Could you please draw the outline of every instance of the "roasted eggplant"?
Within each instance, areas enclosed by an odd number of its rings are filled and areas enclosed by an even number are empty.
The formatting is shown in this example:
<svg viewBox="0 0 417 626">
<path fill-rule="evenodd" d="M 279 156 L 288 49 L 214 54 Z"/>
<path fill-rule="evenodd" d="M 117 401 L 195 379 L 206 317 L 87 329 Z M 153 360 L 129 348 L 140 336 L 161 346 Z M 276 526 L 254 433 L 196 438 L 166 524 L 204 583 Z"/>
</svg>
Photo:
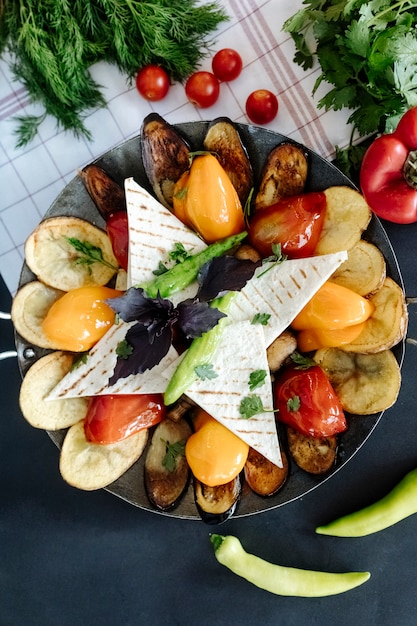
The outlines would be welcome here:
<svg viewBox="0 0 417 626">
<path fill-rule="evenodd" d="M 336 460 L 338 436 L 334 435 L 329 437 L 310 437 L 302 434 L 291 427 L 287 427 L 287 437 L 289 453 L 299 468 L 307 472 L 313 474 L 324 474 L 332 468 Z"/>
<path fill-rule="evenodd" d="M 189 157 L 190 149 L 184 138 L 168 123 L 156 113 L 152 113 L 144 119 L 141 132 L 142 146 L 142 157 L 144 169 L 157 199 L 167 208 L 172 208 L 172 201 L 174 186 L 184 172 L 188 170 L 190 163 Z"/>
<path fill-rule="evenodd" d="M 210 525 L 220 524 L 230 518 L 234 513 L 238 504 L 241 492 L 241 481 L 239 475 L 236 478 L 226 484 L 213 487 L 210 487 L 202 483 L 194 477 L 194 490 L 196 506 L 203 522 Z"/>
<path fill-rule="evenodd" d="M 113 178 L 100 167 L 94 164 L 85 167 L 79 174 L 89 194 L 106 223 L 111 215 L 119 211 L 126 211 L 125 195 L 124 190 Z"/>
<path fill-rule="evenodd" d="M 254 211 L 273 205 L 282 198 L 297 195 L 304 191 L 308 173 L 308 161 L 306 152 L 301 148 L 289 142 L 285 142 L 277 146 L 269 153 L 261 175 L 260 183 L 258 189 L 254 202 Z"/>
<path fill-rule="evenodd" d="M 248 485 L 253 492 L 261 496 L 270 496 L 276 493 L 285 483 L 288 475 L 288 460 L 284 451 L 281 451 L 283 465 L 282 469 L 272 463 L 261 454 L 252 448 L 250 448 L 244 468 L 245 479 Z"/>
<path fill-rule="evenodd" d="M 227 118 L 218 118 L 210 123 L 204 141 L 204 146 L 205 150 L 215 153 L 217 158 L 229 177 L 238 194 L 242 206 L 244 206 L 253 187 L 253 173 L 251 164 L 249 158 L 240 138 L 239 134 L 233 123 Z"/>
<path fill-rule="evenodd" d="M 146 456 L 144 474 L 146 492 L 150 501 L 158 510 L 165 511 L 172 509 L 179 501 L 189 483 L 190 471 L 185 456 L 185 444 L 192 431 L 187 421 L 182 418 L 175 422 L 169 419 L 165 419 L 156 427 Z"/>
</svg>

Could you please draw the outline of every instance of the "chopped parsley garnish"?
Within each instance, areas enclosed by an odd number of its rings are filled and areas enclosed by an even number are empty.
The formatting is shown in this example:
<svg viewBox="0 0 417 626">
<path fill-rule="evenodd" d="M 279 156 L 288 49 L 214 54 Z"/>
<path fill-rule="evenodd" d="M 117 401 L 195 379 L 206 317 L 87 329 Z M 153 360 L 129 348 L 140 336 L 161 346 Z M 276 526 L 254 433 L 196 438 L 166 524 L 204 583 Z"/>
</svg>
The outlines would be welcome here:
<svg viewBox="0 0 417 626">
<path fill-rule="evenodd" d="M 184 456 L 185 450 L 185 441 L 179 441 L 172 444 L 168 441 L 164 441 L 166 448 L 166 452 L 164 457 L 162 461 L 162 464 L 168 472 L 172 472 L 176 469 L 177 456 Z"/>
<path fill-rule="evenodd" d="M 290 412 L 297 411 L 300 409 L 301 403 L 300 398 L 297 394 L 287 400 L 287 408 Z"/>
<path fill-rule="evenodd" d="M 239 411 L 242 417 L 246 419 L 249 419 L 255 415 L 261 413 L 265 411 L 261 397 L 257 395 L 251 395 L 243 398 L 240 403 Z"/>
<path fill-rule="evenodd" d="M 251 322 L 252 325 L 259 324 L 265 326 L 268 324 L 271 317 L 271 314 L 265 313 L 256 313 L 253 318 Z"/>
<path fill-rule="evenodd" d="M 217 373 L 214 369 L 212 364 L 203 364 L 195 366 L 194 370 L 197 376 L 202 380 L 208 380 L 213 379 L 218 377 Z"/>
<path fill-rule="evenodd" d="M 262 369 L 252 371 L 249 377 L 249 381 L 248 383 L 250 391 L 254 391 L 256 388 L 260 387 L 265 384 L 265 381 L 267 374 L 266 370 Z"/>
<path fill-rule="evenodd" d="M 75 260 L 75 264 L 86 265 L 90 272 L 91 272 L 90 266 L 96 263 L 100 263 L 105 266 L 116 270 L 117 268 L 104 259 L 102 251 L 100 247 L 94 245 L 87 241 L 81 241 L 74 237 L 67 237 L 66 239 L 71 246 L 81 255 Z"/>
<path fill-rule="evenodd" d="M 262 276 L 267 272 L 277 265 L 279 265 L 287 260 L 288 256 L 282 253 L 281 244 L 280 243 L 276 244 L 272 244 L 272 252 L 273 254 L 267 257 L 262 260 L 262 265 L 269 263 L 271 264 L 262 272 L 258 274 L 258 278 Z"/>
</svg>

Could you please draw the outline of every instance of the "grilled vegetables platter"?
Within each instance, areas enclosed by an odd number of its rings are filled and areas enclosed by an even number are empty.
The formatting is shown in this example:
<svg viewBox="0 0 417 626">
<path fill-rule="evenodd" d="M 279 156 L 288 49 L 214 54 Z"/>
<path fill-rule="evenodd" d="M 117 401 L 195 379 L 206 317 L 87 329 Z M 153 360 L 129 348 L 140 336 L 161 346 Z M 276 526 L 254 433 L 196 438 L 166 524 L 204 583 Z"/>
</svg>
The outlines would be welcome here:
<svg viewBox="0 0 417 626">
<path fill-rule="evenodd" d="M 233 515 L 244 516 L 280 506 L 310 491 L 341 468 L 357 451 L 399 394 L 407 315 L 401 275 L 385 232 L 354 185 L 337 169 L 304 146 L 265 129 L 233 123 L 228 119 L 171 125 L 154 113 L 144 120 L 141 133 L 84 168 L 62 192 L 27 241 L 20 285 L 12 306 L 22 383 L 19 406 L 30 425 L 46 430 L 60 449 L 59 471 L 68 483 L 83 490 L 105 489 L 136 506 L 167 515 L 219 523 Z"/>
</svg>

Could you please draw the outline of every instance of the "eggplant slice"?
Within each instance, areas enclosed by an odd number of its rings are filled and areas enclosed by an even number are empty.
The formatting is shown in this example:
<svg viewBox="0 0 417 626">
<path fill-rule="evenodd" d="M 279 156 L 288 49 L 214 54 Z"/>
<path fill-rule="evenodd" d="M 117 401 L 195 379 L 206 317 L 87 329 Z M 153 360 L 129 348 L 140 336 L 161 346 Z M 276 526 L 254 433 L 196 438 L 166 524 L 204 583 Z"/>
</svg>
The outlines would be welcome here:
<svg viewBox="0 0 417 626">
<path fill-rule="evenodd" d="M 185 444 L 192 431 L 187 421 L 183 419 L 176 421 L 165 419 L 155 428 L 145 461 L 144 474 L 146 491 L 150 501 L 158 510 L 165 511 L 172 509 L 178 503 L 189 484 L 190 472 L 185 455 Z"/>
<path fill-rule="evenodd" d="M 173 203 L 172 199 L 175 184 L 184 172 L 188 170 L 190 163 L 189 157 L 190 147 L 183 137 L 168 123 L 156 113 L 152 113 L 144 119 L 141 132 L 142 144 L 142 156 L 144 169 L 153 190 L 157 198 L 166 208 L 171 209 Z"/>
<path fill-rule="evenodd" d="M 247 460 L 244 467 L 245 480 L 252 491 L 258 495 L 263 496 L 270 496 L 276 493 L 285 483 L 288 476 L 289 467 L 287 457 L 282 449 L 281 454 L 284 468 L 280 468 L 267 459 L 261 454 L 252 448 L 250 448 Z"/>
<path fill-rule="evenodd" d="M 235 512 L 240 496 L 242 486 L 240 476 L 238 476 L 228 483 L 214 487 L 210 487 L 202 483 L 194 477 L 194 490 L 196 506 L 203 522 L 210 525 L 220 524 L 230 518 Z"/>
<path fill-rule="evenodd" d="M 259 186 L 254 203 L 254 207 L 255 211 L 272 205 L 282 198 L 293 196 L 303 193 L 307 179 L 308 171 L 308 161 L 306 152 L 301 148 L 289 142 L 285 142 L 275 147 L 269 154 L 262 172 Z"/>
<path fill-rule="evenodd" d="M 104 220 L 107 221 L 111 214 L 121 211 L 126 211 L 125 195 L 124 190 L 111 176 L 100 167 L 94 164 L 86 166 L 79 174 L 89 194 Z"/>
<path fill-rule="evenodd" d="M 238 132 L 233 123 L 227 118 L 224 117 L 216 119 L 210 123 L 204 140 L 204 148 L 208 151 L 215 153 L 217 158 L 229 177 L 238 194 L 242 206 L 244 206 L 253 187 L 253 170 L 247 152 L 243 145 Z"/>
</svg>

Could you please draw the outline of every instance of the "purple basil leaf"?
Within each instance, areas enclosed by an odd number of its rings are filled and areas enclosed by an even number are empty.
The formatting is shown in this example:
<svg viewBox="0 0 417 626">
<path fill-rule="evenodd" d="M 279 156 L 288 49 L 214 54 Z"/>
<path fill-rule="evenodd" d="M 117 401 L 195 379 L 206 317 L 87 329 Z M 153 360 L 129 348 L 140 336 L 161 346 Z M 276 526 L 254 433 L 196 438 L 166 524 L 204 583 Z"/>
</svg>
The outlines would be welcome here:
<svg viewBox="0 0 417 626">
<path fill-rule="evenodd" d="M 180 303 L 177 308 L 178 312 L 178 325 L 187 338 L 195 338 L 200 337 L 203 333 L 212 329 L 222 317 L 227 316 L 216 308 L 210 307 L 207 302 L 200 302 L 193 300 L 187 300 Z"/>
<path fill-rule="evenodd" d="M 118 357 L 113 373 L 109 380 L 109 384 L 113 384 L 120 378 L 125 378 L 132 374 L 140 374 L 158 364 L 168 352 L 172 342 L 172 330 L 170 325 L 165 326 L 159 333 L 154 335 L 152 345 L 150 345 L 149 338 L 148 329 L 141 324 L 136 324 L 128 330 L 125 338 L 126 342 L 133 348 L 132 354 L 126 358 Z"/>
<path fill-rule="evenodd" d="M 256 269 L 261 263 L 248 260 L 242 260 L 235 257 L 226 255 L 214 258 L 202 266 L 199 273 L 198 278 L 200 285 L 197 296 L 199 300 L 210 301 L 219 296 L 229 291 L 240 291 L 252 277 Z"/>
<path fill-rule="evenodd" d="M 146 296 L 143 289 L 133 287 L 128 289 L 124 295 L 120 297 L 106 300 L 106 302 L 119 316 L 123 320 L 127 322 L 132 321 L 137 321 L 146 326 L 153 323 L 155 319 L 170 315 L 174 307 L 171 301 L 159 297 L 155 298 L 150 298 Z"/>
</svg>

